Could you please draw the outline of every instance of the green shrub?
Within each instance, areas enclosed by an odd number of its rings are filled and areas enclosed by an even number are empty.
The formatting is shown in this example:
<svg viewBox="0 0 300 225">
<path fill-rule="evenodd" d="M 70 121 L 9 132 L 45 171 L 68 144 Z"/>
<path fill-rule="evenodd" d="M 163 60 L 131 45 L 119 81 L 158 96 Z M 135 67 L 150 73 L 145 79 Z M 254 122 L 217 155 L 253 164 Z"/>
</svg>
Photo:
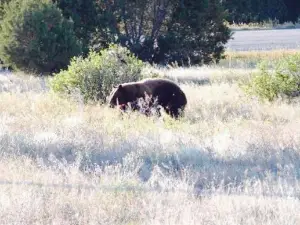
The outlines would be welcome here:
<svg viewBox="0 0 300 225">
<path fill-rule="evenodd" d="M 300 53 L 295 55 L 286 57 L 281 60 L 277 65 L 273 65 L 275 70 L 268 69 L 266 62 L 262 62 L 259 66 L 259 72 L 253 75 L 249 81 L 243 86 L 244 91 L 249 95 L 253 95 L 258 97 L 262 100 L 272 101 L 279 97 L 286 97 L 290 98 L 296 96 L 300 93 Z"/>
<path fill-rule="evenodd" d="M 14 68 L 28 72 L 39 73 L 46 73 L 56 71 L 67 66 L 71 57 L 80 54 L 81 50 L 81 45 L 77 40 L 73 28 L 73 22 L 65 19 L 59 9 L 49 0 L 13 0 L 4 6 L 4 12 L 3 19 L 0 26 L 0 57 L 5 63 L 10 65 Z"/>
<path fill-rule="evenodd" d="M 104 101 L 111 91 L 113 86 L 120 83 L 129 82 L 140 80 L 143 76 L 142 71 L 144 64 L 142 61 L 133 56 L 127 48 L 121 47 L 118 45 L 110 45 L 110 47 L 99 52 L 99 53 L 91 51 L 86 58 L 78 57 L 73 58 L 67 70 L 64 70 L 54 76 L 50 83 L 52 90 L 59 93 L 65 93 L 70 94 L 75 89 L 79 90 L 83 96 L 85 101 L 91 100 Z"/>
</svg>

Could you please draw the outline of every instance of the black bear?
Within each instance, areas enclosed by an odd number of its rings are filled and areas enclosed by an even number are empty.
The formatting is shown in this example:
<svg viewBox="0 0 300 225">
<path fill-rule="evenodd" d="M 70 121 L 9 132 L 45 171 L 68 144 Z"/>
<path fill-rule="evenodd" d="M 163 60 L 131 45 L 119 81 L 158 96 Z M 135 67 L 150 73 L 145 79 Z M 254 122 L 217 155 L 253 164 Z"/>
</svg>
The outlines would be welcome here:
<svg viewBox="0 0 300 225">
<path fill-rule="evenodd" d="M 117 105 L 122 105 L 122 109 L 125 109 L 124 106 L 129 104 L 133 106 L 133 110 L 138 110 L 137 101 L 141 98 L 146 101 L 150 96 L 150 102 L 149 107 L 155 103 L 160 106 L 164 108 L 167 114 L 174 118 L 179 118 L 180 114 L 184 109 L 187 103 L 187 99 L 184 93 L 177 84 L 170 80 L 159 78 L 152 78 L 146 79 L 136 82 L 125 83 L 118 85 L 111 93 L 108 100 L 111 108 Z"/>
</svg>

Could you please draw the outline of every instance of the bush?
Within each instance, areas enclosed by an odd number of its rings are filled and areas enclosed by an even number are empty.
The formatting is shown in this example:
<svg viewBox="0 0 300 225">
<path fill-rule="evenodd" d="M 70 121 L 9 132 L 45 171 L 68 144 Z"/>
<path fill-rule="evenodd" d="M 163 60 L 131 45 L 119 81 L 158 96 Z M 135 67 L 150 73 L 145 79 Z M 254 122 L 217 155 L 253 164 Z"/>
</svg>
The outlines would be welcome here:
<svg viewBox="0 0 300 225">
<path fill-rule="evenodd" d="M 225 45 L 231 36 L 231 32 L 225 24 L 226 13 L 219 0 L 191 0 L 187 1 L 175 0 L 157 1 L 141 0 L 137 1 L 118 0 L 114 1 L 98 1 L 99 14 L 98 31 L 94 35 L 96 37 L 93 47 L 102 47 L 109 43 L 117 43 L 128 48 L 141 60 L 155 64 L 165 65 L 177 62 L 179 65 L 183 65 L 207 64 L 219 61 L 223 56 Z"/>
<path fill-rule="evenodd" d="M 154 58 L 154 63 L 167 64 L 176 63 L 181 66 L 199 65 L 217 63 L 224 58 L 225 45 L 230 38 L 232 34 L 228 27 L 224 24 L 224 18 L 226 18 L 226 13 L 220 3 L 220 1 L 214 0 L 190 0 L 188 1 L 176 1 L 177 3 L 168 26 L 167 32 L 159 37 L 158 38 L 158 50 Z"/>
<path fill-rule="evenodd" d="M 49 0 L 42 0 L 38 1 L 32 0 L 13 0 L 4 6 L 4 15 L 0 27 L 0 57 L 6 64 L 10 64 L 13 68 L 29 72 L 37 73 L 58 71 L 68 65 L 70 58 L 80 53 L 81 49 L 80 45 L 75 36 L 73 29 L 73 21 L 65 20 L 59 8 Z"/>
<path fill-rule="evenodd" d="M 289 98 L 297 96 L 300 92 L 300 53 L 295 55 L 286 57 L 275 66 L 274 70 L 268 70 L 266 62 L 262 62 L 259 66 L 259 72 L 252 77 L 243 87 L 244 91 L 249 95 L 258 96 L 261 100 L 265 100 L 272 101 L 279 97 L 287 97 Z"/>
<path fill-rule="evenodd" d="M 53 78 L 50 83 L 52 90 L 59 93 L 65 93 L 70 94 L 74 89 L 78 89 L 83 96 L 85 101 L 92 100 L 99 100 L 104 102 L 111 91 L 113 86 L 120 83 L 136 81 L 142 78 L 142 71 L 144 63 L 132 55 L 128 49 L 117 45 L 109 45 L 111 46 L 107 49 L 102 50 L 98 53 L 91 51 L 86 58 L 78 57 L 73 58 L 67 70 L 62 71 Z"/>
</svg>

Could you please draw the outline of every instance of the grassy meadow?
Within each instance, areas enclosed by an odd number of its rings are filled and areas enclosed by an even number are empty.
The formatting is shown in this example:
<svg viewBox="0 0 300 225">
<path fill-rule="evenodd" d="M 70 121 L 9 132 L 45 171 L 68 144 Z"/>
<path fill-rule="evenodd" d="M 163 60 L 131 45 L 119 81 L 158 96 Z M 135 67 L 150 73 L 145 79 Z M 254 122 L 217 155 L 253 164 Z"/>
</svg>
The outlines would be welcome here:
<svg viewBox="0 0 300 225">
<path fill-rule="evenodd" d="M 239 30 L 262 30 L 281 29 L 295 29 L 300 28 L 300 20 L 294 23 L 293 22 L 289 22 L 279 23 L 279 22 L 275 20 L 276 21 L 268 20 L 270 21 L 259 22 L 261 23 L 256 22 L 244 23 L 235 23 L 229 24 L 228 22 L 228 27 L 230 27 L 230 29 L 234 31 Z"/>
<path fill-rule="evenodd" d="M 0 75 L 0 224 L 122 224 L 126 225 L 155 224 L 174 224 L 187 225 L 194 224 L 267 225 L 300 224 L 300 99 L 288 103 L 284 100 L 279 100 L 273 103 L 264 103 L 246 96 L 239 87 L 239 80 L 248 79 L 254 70 L 253 63 L 257 63 L 261 58 L 278 60 L 286 54 L 293 54 L 293 50 L 268 52 L 227 53 L 228 57 L 217 66 L 203 67 L 156 69 L 162 74 L 177 81 L 187 95 L 188 103 L 184 117 L 179 121 L 172 120 L 165 114 L 160 118 L 148 118 L 137 113 L 121 115 L 119 111 L 101 105 L 83 104 L 81 96 L 75 93 L 72 99 L 68 100 L 57 96 L 47 89 L 47 80 L 23 74 Z"/>
</svg>

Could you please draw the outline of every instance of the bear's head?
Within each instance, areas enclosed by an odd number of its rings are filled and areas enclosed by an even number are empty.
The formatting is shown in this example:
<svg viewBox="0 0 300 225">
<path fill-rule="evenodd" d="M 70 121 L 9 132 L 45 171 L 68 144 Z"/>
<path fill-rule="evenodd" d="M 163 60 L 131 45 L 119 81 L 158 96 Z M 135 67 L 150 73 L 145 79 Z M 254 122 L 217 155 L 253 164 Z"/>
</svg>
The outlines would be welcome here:
<svg viewBox="0 0 300 225">
<path fill-rule="evenodd" d="M 109 96 L 108 100 L 109 106 L 113 108 L 114 106 L 119 105 L 125 105 L 127 102 L 126 95 L 126 91 L 124 87 L 123 87 L 122 84 L 119 85 L 113 89 Z"/>
</svg>

